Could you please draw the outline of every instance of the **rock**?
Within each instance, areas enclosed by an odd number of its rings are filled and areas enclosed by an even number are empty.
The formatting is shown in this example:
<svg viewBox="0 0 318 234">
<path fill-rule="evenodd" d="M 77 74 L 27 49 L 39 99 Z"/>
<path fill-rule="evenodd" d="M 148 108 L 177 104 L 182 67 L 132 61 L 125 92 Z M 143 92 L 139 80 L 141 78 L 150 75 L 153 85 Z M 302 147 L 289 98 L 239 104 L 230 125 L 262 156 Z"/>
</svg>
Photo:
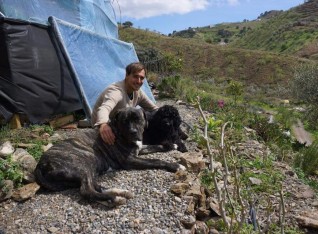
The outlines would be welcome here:
<svg viewBox="0 0 318 234">
<path fill-rule="evenodd" d="M 50 138 L 49 136 L 49 141 L 52 142 L 54 142 L 64 140 L 64 136 L 63 138 L 60 134 L 57 133 L 54 133 Z"/>
<path fill-rule="evenodd" d="M 306 185 L 303 185 L 299 186 L 299 188 L 300 191 L 296 193 L 295 197 L 299 199 L 306 199 L 313 198 L 315 197 L 315 193 L 313 189 L 310 186 Z"/>
<path fill-rule="evenodd" d="M 8 199 L 12 196 L 12 192 L 14 187 L 13 181 L 9 180 L 3 180 L 1 184 L 0 185 L 0 202 L 4 200 Z"/>
<path fill-rule="evenodd" d="M 307 211 L 309 212 L 304 212 L 299 216 L 296 217 L 296 219 L 299 224 L 299 225 L 304 227 L 318 230 L 318 222 L 317 218 L 318 216 L 318 212 L 316 211 L 317 212 Z"/>
<path fill-rule="evenodd" d="M 192 232 L 195 234 L 207 234 L 209 233 L 209 229 L 207 225 L 206 226 L 205 222 L 200 221 L 196 221 L 195 225 L 192 228 Z"/>
<path fill-rule="evenodd" d="M 221 213 L 219 207 L 219 205 L 216 199 L 212 198 L 209 198 L 208 208 L 210 208 L 216 215 L 221 217 Z"/>
<path fill-rule="evenodd" d="M 59 229 L 55 227 L 49 227 L 47 230 L 49 231 L 47 232 L 54 233 L 58 232 Z"/>
<path fill-rule="evenodd" d="M 192 234 L 191 230 L 186 229 L 182 229 L 181 232 L 181 234 Z"/>
<path fill-rule="evenodd" d="M 182 202 L 181 198 L 180 198 L 176 196 L 175 199 L 176 202 L 181 203 Z"/>
<path fill-rule="evenodd" d="M 219 234 L 219 232 L 215 229 L 213 228 L 209 230 L 209 234 Z"/>
<path fill-rule="evenodd" d="M 7 141 L 3 143 L 0 147 L 0 157 L 4 158 L 5 157 L 9 155 L 13 154 L 14 150 L 14 148 L 11 143 L 12 142 Z"/>
<path fill-rule="evenodd" d="M 202 207 L 201 207 L 197 209 L 196 212 L 196 216 L 197 220 L 201 221 L 205 221 L 210 218 L 211 212 L 210 210 L 205 209 Z"/>
<path fill-rule="evenodd" d="M 181 164 L 185 166 L 189 172 L 193 172 L 197 173 L 206 168 L 205 161 L 204 163 L 203 157 L 201 153 L 196 153 L 190 152 L 192 153 L 187 152 L 189 153 L 184 153 L 180 159 L 181 160 Z"/>
<path fill-rule="evenodd" d="M 54 144 L 50 143 L 45 146 L 42 146 L 43 153 L 44 152 L 45 152 L 50 149 L 53 145 Z"/>
<path fill-rule="evenodd" d="M 190 215 L 187 215 L 185 216 L 180 220 L 182 224 L 183 224 L 186 229 L 191 229 L 194 224 L 195 224 L 196 220 L 194 216 Z"/>
<path fill-rule="evenodd" d="M 254 185 L 259 185 L 263 182 L 261 180 L 256 178 L 250 177 L 249 178 L 249 179 L 253 186 Z"/>
<path fill-rule="evenodd" d="M 156 227 L 152 229 L 152 234 L 165 234 L 165 231 L 159 228 Z"/>
<path fill-rule="evenodd" d="M 196 181 L 195 182 L 191 187 L 186 193 L 186 195 L 190 196 L 194 196 L 194 197 L 198 198 L 199 201 L 203 195 L 201 187 L 201 184 L 199 180 L 198 180 Z"/>
<path fill-rule="evenodd" d="M 37 163 L 33 156 L 29 154 L 26 150 L 19 148 L 18 147 L 12 156 L 12 160 L 13 162 L 17 162 L 21 167 L 23 171 L 23 178 L 28 182 L 34 182 L 35 180 L 33 173 L 34 170 L 37 164 Z"/>
<path fill-rule="evenodd" d="M 32 183 L 24 186 L 15 190 L 14 191 L 12 195 L 13 200 L 18 201 L 24 201 L 34 196 L 36 192 L 40 189 L 40 186 L 36 183 Z"/>
<path fill-rule="evenodd" d="M 178 170 L 175 174 L 175 176 L 174 174 L 176 180 L 183 181 L 185 181 L 187 178 L 188 172 L 184 170 Z"/>
<path fill-rule="evenodd" d="M 49 139 L 50 135 L 49 133 L 43 133 L 41 136 L 42 139 L 47 140 Z"/>
<path fill-rule="evenodd" d="M 186 213 L 190 214 L 194 214 L 195 213 L 195 209 L 197 205 L 197 201 L 193 196 L 191 201 L 190 201 L 186 210 Z"/>
<path fill-rule="evenodd" d="M 185 194 L 187 190 L 189 187 L 190 186 L 186 183 L 182 183 L 180 182 L 181 183 L 177 183 L 173 185 L 172 184 L 171 191 L 172 192 L 177 195 L 181 195 Z"/>
</svg>

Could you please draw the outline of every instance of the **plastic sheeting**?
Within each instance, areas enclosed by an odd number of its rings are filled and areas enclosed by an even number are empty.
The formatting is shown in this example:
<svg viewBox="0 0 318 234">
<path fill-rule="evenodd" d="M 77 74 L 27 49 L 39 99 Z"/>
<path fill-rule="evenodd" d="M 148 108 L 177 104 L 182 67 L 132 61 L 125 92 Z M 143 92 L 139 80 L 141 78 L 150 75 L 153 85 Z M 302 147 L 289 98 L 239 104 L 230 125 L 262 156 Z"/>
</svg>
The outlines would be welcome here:
<svg viewBox="0 0 318 234">
<path fill-rule="evenodd" d="M 38 23 L 46 25 L 48 24 L 48 17 L 53 16 L 94 32 L 109 37 L 118 38 L 118 30 L 114 12 L 111 2 L 108 0 L 0 0 L 0 11 L 5 17 L 24 20 Z"/>
<path fill-rule="evenodd" d="M 121 80 L 125 77 L 125 67 L 132 62 L 138 61 L 138 58 L 132 44 L 117 40 L 117 39 L 104 37 L 93 33 L 89 31 L 75 26 L 62 20 L 51 17 L 50 16 L 49 21 L 52 26 L 53 31 L 56 38 L 57 39 L 65 57 L 81 98 L 85 112 L 88 118 L 90 118 L 93 107 L 99 94 L 110 84 L 116 81 Z M 142 88 L 151 100 L 155 101 L 150 88 L 146 80 Z"/>
<path fill-rule="evenodd" d="M 25 114 L 32 123 L 42 123 L 54 115 L 72 112 L 83 108 L 89 119 L 94 104 L 99 94 L 110 84 L 124 78 L 126 65 L 139 60 L 132 44 L 118 40 L 118 30 L 112 6 L 109 0 L 0 0 L 0 114 L 8 121 L 14 113 Z M 152 101 L 156 101 L 146 80 L 142 88 Z"/>
<path fill-rule="evenodd" d="M 76 90 L 68 68 L 62 55 L 54 39 L 50 37 L 47 26 L 39 25 L 24 21 L 0 18 L 0 114 L 8 121 L 14 113 L 25 114 L 32 123 L 39 123 L 43 122 L 48 118 L 58 114 L 67 113 L 77 110 L 82 109 L 78 94 Z"/>
</svg>

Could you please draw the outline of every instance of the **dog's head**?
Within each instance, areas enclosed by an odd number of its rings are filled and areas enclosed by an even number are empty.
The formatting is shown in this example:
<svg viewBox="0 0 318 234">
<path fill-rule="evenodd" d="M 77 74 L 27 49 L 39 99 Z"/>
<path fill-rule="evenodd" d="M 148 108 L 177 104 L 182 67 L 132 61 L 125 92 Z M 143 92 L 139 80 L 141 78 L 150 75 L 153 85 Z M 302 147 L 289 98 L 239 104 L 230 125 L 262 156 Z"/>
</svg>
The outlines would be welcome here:
<svg viewBox="0 0 318 234">
<path fill-rule="evenodd" d="M 178 129 L 181 123 L 181 118 L 178 111 L 174 106 L 168 105 L 164 105 L 157 110 L 154 115 L 153 118 L 154 123 L 159 124 L 157 125 L 163 127 L 161 128 L 166 128 L 167 132 L 170 129 Z"/>
<path fill-rule="evenodd" d="M 143 132 L 146 125 L 146 120 L 145 120 L 143 111 L 141 109 L 130 107 L 126 108 L 125 108 L 118 110 L 111 122 L 114 127 L 113 129 L 114 133 L 115 131 L 116 137 L 121 137 L 127 141 L 129 143 L 137 143 L 138 141 L 142 141 Z"/>
</svg>

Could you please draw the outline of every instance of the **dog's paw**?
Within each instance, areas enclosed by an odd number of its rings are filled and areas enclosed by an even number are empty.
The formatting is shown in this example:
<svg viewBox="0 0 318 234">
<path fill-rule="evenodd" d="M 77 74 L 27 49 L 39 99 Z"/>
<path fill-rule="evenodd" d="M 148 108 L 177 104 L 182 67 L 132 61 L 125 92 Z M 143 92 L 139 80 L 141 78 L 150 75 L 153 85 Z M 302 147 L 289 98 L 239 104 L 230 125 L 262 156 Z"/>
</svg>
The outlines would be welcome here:
<svg viewBox="0 0 318 234">
<path fill-rule="evenodd" d="M 126 198 L 118 196 L 117 195 L 113 201 L 113 204 L 116 206 L 125 205 L 127 202 Z"/>
<path fill-rule="evenodd" d="M 127 190 L 124 192 L 123 192 L 122 196 L 126 198 L 127 199 L 132 199 L 134 196 L 134 194 Z"/>
<path fill-rule="evenodd" d="M 178 149 L 178 145 L 177 144 L 173 144 L 173 149 L 176 150 Z"/>
<path fill-rule="evenodd" d="M 180 164 L 179 165 L 178 170 L 182 170 L 185 171 L 186 169 L 186 167 Z"/>
<path fill-rule="evenodd" d="M 136 144 L 139 150 L 141 150 L 143 145 L 142 141 L 136 141 Z"/>
</svg>

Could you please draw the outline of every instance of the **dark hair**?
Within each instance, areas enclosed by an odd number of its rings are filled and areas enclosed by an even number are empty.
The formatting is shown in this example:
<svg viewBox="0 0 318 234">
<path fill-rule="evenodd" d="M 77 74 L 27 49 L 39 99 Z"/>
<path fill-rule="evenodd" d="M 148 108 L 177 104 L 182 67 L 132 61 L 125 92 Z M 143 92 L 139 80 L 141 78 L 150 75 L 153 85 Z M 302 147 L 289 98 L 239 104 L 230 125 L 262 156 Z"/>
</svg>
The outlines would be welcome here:
<svg viewBox="0 0 318 234">
<path fill-rule="evenodd" d="M 134 74 L 135 73 L 139 72 L 143 70 L 145 70 L 145 74 L 146 72 L 145 66 L 141 63 L 139 62 L 135 62 L 133 63 L 132 63 L 128 65 L 127 64 L 126 71 L 126 75 Z"/>
</svg>

